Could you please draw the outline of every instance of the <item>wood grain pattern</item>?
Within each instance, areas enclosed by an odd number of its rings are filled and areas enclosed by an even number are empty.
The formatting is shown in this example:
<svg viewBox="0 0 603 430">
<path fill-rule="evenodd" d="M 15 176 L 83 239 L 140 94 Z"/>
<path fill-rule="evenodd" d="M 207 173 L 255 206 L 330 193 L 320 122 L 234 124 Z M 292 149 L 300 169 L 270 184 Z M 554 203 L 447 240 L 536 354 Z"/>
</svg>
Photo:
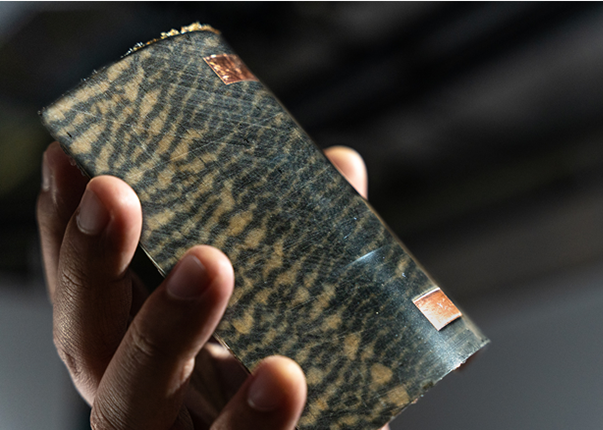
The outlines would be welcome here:
<svg viewBox="0 0 603 430">
<path fill-rule="evenodd" d="M 186 250 L 196 244 L 210 244 L 223 250 L 233 262 L 236 278 L 235 292 L 216 334 L 250 370 L 263 358 L 276 353 L 294 358 L 304 370 L 308 381 L 308 400 L 299 429 L 378 429 L 488 341 L 464 315 L 438 332 L 413 303 L 413 299 L 436 287 L 432 281 L 415 262 L 370 207 L 339 174 L 263 84 L 250 80 L 225 85 L 202 58 L 212 55 L 233 54 L 232 50 L 215 32 L 197 31 L 157 40 L 101 70 L 42 112 L 43 123 L 90 176 L 108 174 L 120 177 L 133 187 L 142 202 L 144 223 L 141 245 L 162 273 L 167 274 Z"/>
</svg>

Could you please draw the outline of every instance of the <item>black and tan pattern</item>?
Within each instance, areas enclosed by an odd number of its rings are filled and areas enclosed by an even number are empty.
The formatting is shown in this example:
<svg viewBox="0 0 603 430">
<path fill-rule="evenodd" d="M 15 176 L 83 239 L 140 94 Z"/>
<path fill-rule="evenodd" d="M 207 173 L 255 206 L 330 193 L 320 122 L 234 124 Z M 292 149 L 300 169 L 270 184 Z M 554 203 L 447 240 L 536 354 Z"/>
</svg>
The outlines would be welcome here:
<svg viewBox="0 0 603 430">
<path fill-rule="evenodd" d="M 464 316 L 438 332 L 413 304 L 412 300 L 435 286 L 368 205 L 348 184 L 260 82 L 246 81 L 225 85 L 202 58 L 212 55 L 234 54 L 217 33 L 200 30 L 170 37 L 144 47 L 97 73 L 42 112 L 43 122 L 90 176 L 109 174 L 122 178 L 134 188 L 142 202 L 144 223 L 141 245 L 165 275 L 188 248 L 195 244 L 210 244 L 223 250 L 231 258 L 236 274 L 235 291 L 217 335 L 250 370 L 267 355 L 283 354 L 300 363 L 308 378 L 309 396 L 299 429 L 378 429 L 488 341 Z"/>
</svg>

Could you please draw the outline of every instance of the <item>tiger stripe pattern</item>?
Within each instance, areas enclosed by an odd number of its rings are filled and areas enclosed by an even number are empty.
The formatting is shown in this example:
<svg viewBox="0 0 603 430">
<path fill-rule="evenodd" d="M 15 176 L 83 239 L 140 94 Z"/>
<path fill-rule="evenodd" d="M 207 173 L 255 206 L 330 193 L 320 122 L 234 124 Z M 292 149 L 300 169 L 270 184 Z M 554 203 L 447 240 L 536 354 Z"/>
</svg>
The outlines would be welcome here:
<svg viewBox="0 0 603 430">
<path fill-rule="evenodd" d="M 412 299 L 436 287 L 365 200 L 357 194 L 261 82 L 245 81 L 225 85 L 202 58 L 212 55 L 235 54 L 217 33 L 206 31 L 193 31 L 148 44 L 96 73 L 42 112 L 43 123 L 89 176 L 110 174 L 126 181 L 138 193 L 143 209 L 142 247 L 163 275 L 167 274 L 187 249 L 196 244 L 208 244 L 225 251 L 235 268 L 236 288 L 216 335 L 250 371 L 266 356 L 278 354 L 292 358 L 304 369 L 308 384 L 308 400 L 298 429 L 378 429 L 486 343 L 486 339 L 465 315 L 438 332 L 413 304 Z"/>
</svg>

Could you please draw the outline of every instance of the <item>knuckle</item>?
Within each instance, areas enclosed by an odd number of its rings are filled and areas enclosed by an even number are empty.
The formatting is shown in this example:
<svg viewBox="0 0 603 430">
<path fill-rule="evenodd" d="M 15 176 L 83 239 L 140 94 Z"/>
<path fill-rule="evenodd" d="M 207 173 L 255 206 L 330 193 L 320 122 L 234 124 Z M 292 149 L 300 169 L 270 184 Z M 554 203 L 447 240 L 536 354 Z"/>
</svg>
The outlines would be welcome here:
<svg viewBox="0 0 603 430">
<path fill-rule="evenodd" d="M 53 339 L 55 347 L 60 358 L 65 365 L 73 381 L 78 388 L 87 387 L 96 387 L 99 377 L 96 363 L 99 355 L 91 354 L 78 338 L 77 333 L 72 333 L 70 325 L 55 321 L 53 332 Z"/>
<path fill-rule="evenodd" d="M 161 360 L 169 358 L 169 352 L 159 340 L 149 335 L 141 328 L 139 324 L 134 323 L 130 326 L 131 332 L 132 350 L 133 356 L 137 361 L 144 362 L 151 360 Z"/>
<path fill-rule="evenodd" d="M 69 260 L 69 265 L 62 265 L 59 277 L 59 283 L 62 290 L 68 293 L 71 292 L 72 294 L 78 290 L 85 287 L 89 284 L 89 280 L 85 273 L 86 273 L 79 260 L 80 259 L 73 258 Z"/>
<path fill-rule="evenodd" d="M 66 366 L 71 376 L 75 381 L 80 380 L 83 374 L 83 367 L 80 360 L 79 360 L 71 353 L 62 347 L 55 340 L 55 346 L 56 344 L 58 354 L 60 358 Z"/>
<path fill-rule="evenodd" d="M 55 328 L 53 336 L 54 343 L 58 354 L 60 358 L 66 366 L 72 378 L 76 384 L 84 382 L 89 379 L 88 372 L 85 370 L 89 367 L 86 362 L 83 355 L 74 343 L 69 341 L 69 338 L 65 336 L 61 329 L 57 329 Z"/>
<path fill-rule="evenodd" d="M 72 245 L 64 242 L 62 247 L 57 276 L 58 289 L 74 298 L 78 297 L 80 293 L 88 292 L 96 288 L 101 285 L 114 284 L 123 284 L 127 279 L 127 271 L 119 276 L 113 276 L 113 256 L 107 254 L 105 247 L 100 244 L 89 249 L 87 246 Z M 64 253 L 62 249 L 67 249 Z"/>
<path fill-rule="evenodd" d="M 119 402 L 115 401 L 108 403 L 104 400 L 95 402 L 92 408 L 90 418 L 90 426 L 92 430 L 111 430 L 126 429 L 127 427 L 121 418 L 122 414 L 118 407 Z"/>
<path fill-rule="evenodd" d="M 55 340 L 55 344 L 57 348 L 58 355 L 65 365 L 75 386 L 80 393 L 87 401 L 92 402 L 99 382 L 93 373 L 90 368 L 81 355 L 75 354 L 64 348 L 60 343 Z"/>
<path fill-rule="evenodd" d="M 66 365 L 72 374 L 74 373 L 79 374 L 81 371 L 80 360 L 75 358 L 80 354 L 77 354 L 78 349 L 73 344 L 73 337 L 66 333 L 66 329 L 65 325 L 55 319 L 53 330 L 53 340 L 59 356 Z"/>
</svg>

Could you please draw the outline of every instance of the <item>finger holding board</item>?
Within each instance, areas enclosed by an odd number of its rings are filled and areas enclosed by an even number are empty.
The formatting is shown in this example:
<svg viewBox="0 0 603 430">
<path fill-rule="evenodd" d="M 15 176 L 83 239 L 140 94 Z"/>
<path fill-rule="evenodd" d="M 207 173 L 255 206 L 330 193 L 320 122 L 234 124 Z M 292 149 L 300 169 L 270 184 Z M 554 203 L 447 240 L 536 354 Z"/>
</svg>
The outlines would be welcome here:
<svg viewBox="0 0 603 430">
<path fill-rule="evenodd" d="M 369 205 L 336 170 L 272 94 L 259 81 L 212 27 L 194 24 L 137 47 L 115 63 L 100 70 L 41 112 L 44 125 L 89 176 L 114 175 L 126 181 L 138 193 L 143 211 L 142 247 L 163 275 L 167 274 L 187 249 L 196 244 L 212 245 L 227 253 L 235 270 L 235 291 L 215 336 L 251 371 L 266 356 L 278 354 L 293 358 L 304 370 L 308 384 L 308 400 L 298 429 L 378 429 L 488 342 L 482 334 L 429 277 Z"/>
</svg>

